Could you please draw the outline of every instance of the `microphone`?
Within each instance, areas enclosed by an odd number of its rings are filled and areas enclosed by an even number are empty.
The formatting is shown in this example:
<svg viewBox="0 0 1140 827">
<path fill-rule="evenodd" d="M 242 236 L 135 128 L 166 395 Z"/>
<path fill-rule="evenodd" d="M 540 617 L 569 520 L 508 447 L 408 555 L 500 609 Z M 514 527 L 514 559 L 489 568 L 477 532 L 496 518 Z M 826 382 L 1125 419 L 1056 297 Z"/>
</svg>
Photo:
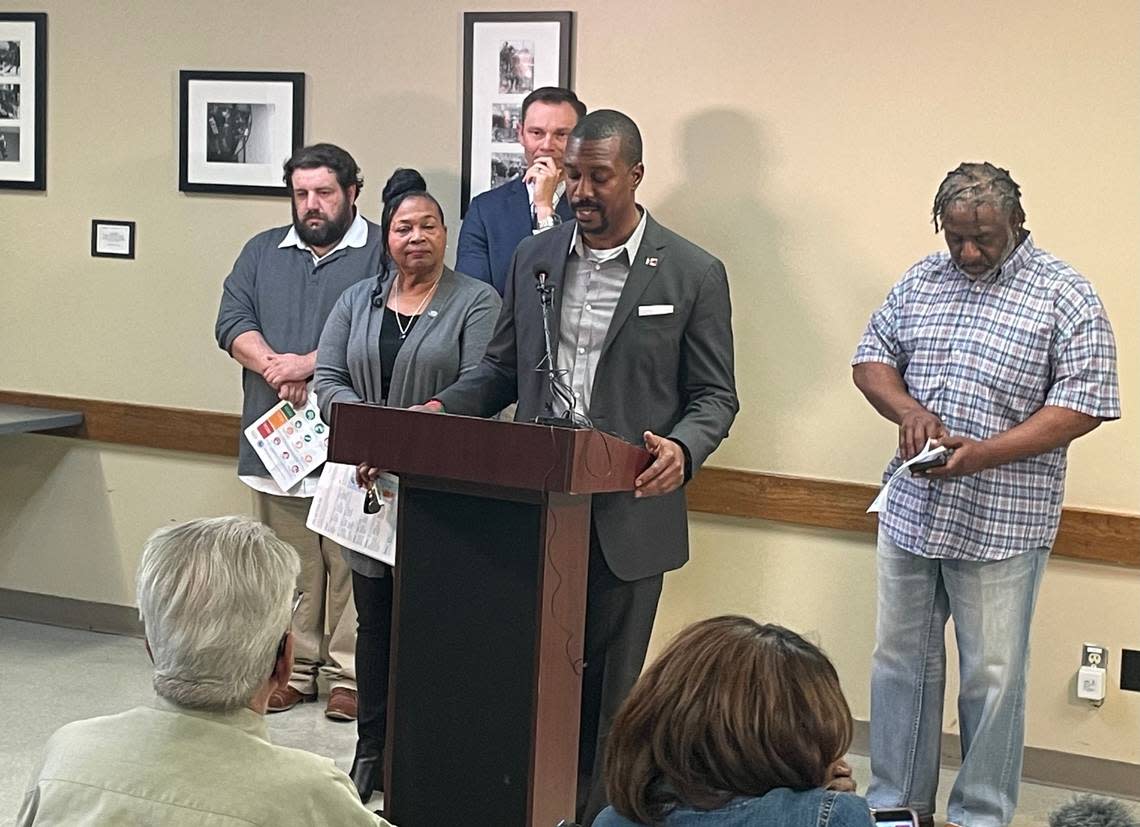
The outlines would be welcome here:
<svg viewBox="0 0 1140 827">
<path fill-rule="evenodd" d="M 545 262 L 536 265 L 534 269 L 534 276 L 537 282 L 537 288 L 541 294 L 547 289 L 546 283 L 549 278 L 549 268 Z"/>
<path fill-rule="evenodd" d="M 549 268 L 544 262 L 536 265 L 534 269 L 534 276 L 536 280 L 536 289 L 539 295 L 542 315 L 545 345 L 544 361 L 546 365 L 547 372 L 553 377 L 555 366 L 553 359 L 553 352 L 549 320 L 550 312 L 553 306 L 553 288 L 548 284 L 549 274 Z"/>
<path fill-rule="evenodd" d="M 1129 809 L 1119 801 L 1092 795 L 1082 795 L 1052 812 L 1048 817 L 1049 827 L 1137 827 L 1138 823 Z"/>
</svg>

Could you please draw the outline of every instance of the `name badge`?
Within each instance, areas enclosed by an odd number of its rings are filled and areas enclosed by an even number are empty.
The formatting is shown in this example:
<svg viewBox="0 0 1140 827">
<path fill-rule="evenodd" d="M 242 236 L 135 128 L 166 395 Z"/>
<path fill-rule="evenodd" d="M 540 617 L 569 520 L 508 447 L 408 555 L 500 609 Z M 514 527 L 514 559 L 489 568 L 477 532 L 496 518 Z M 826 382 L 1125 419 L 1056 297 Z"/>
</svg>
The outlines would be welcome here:
<svg viewBox="0 0 1140 827">
<path fill-rule="evenodd" d="M 661 305 L 642 305 L 638 307 L 638 313 L 639 317 L 657 316 L 664 315 L 668 315 L 674 313 L 674 306 L 670 304 L 663 304 Z"/>
</svg>

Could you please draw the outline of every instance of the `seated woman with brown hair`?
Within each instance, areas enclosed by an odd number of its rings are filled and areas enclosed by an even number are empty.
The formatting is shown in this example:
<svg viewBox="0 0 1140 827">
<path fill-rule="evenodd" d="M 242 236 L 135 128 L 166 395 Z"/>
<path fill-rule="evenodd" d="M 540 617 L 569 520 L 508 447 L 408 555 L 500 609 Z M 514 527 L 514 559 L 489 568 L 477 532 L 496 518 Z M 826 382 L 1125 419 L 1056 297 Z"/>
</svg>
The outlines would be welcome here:
<svg viewBox="0 0 1140 827">
<path fill-rule="evenodd" d="M 610 806 L 595 820 L 594 827 L 628 827 L 632 825 L 665 825 L 672 827 L 730 827 L 761 824 L 772 827 L 867 827 L 873 823 L 869 808 L 862 796 L 825 788 L 833 784 L 852 737 L 852 718 L 833 665 L 819 648 L 785 628 L 737 616 L 722 616 L 698 622 L 684 629 L 640 678 L 614 721 L 608 741 L 605 772 Z"/>
</svg>

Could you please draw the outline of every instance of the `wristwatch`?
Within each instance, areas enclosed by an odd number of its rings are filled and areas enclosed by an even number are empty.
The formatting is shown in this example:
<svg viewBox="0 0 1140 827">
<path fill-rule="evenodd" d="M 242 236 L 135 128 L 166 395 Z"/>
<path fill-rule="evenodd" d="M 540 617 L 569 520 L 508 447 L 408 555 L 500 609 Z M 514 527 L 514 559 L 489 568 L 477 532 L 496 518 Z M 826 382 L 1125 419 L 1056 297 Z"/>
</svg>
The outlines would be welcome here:
<svg viewBox="0 0 1140 827">
<path fill-rule="evenodd" d="M 535 230 L 545 230 L 550 229 L 562 222 L 561 216 L 554 212 L 552 212 L 546 219 L 535 219 Z"/>
</svg>

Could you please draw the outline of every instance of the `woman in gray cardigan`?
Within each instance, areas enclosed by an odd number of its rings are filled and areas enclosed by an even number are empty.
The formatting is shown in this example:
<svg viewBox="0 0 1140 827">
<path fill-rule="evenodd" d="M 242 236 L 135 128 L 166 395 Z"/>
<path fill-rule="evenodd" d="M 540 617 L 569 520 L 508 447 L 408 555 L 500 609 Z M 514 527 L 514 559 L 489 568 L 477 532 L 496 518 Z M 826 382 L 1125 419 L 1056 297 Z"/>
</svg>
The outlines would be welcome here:
<svg viewBox="0 0 1140 827">
<path fill-rule="evenodd" d="M 401 408 L 423 403 L 478 364 L 491 337 L 502 302 L 492 286 L 444 267 L 443 258 L 447 237 L 442 208 L 427 191 L 423 178 L 415 170 L 397 169 L 384 188 L 381 228 L 384 268 L 375 280 L 362 281 L 343 292 L 331 313 L 320 338 L 314 384 L 323 418 L 330 422 L 333 402 L 370 402 Z M 392 580 L 384 563 L 346 549 L 344 553 L 353 573 L 353 593 L 358 615 L 356 666 L 358 690 L 358 738 L 351 776 L 364 802 L 379 785 L 386 724 L 392 597 Z"/>
</svg>

